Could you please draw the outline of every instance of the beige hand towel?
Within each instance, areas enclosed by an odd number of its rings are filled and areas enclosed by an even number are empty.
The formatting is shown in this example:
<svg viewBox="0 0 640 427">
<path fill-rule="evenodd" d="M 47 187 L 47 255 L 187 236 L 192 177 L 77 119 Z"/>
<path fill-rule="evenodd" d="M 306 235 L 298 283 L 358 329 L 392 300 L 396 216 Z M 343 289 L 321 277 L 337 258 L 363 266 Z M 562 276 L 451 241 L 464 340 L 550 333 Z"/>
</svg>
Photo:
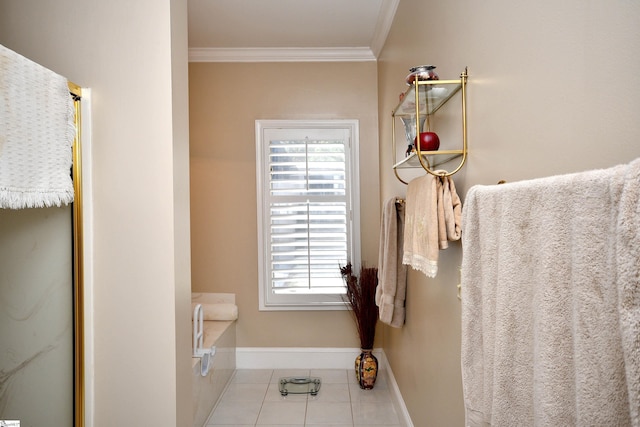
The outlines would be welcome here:
<svg viewBox="0 0 640 427">
<path fill-rule="evenodd" d="M 405 302 L 406 288 L 407 266 L 402 263 L 402 256 L 404 224 L 404 204 L 396 202 L 396 197 L 387 200 L 383 208 L 381 225 L 378 270 L 378 284 L 375 297 L 376 304 L 379 308 L 379 319 L 384 323 L 397 328 L 402 327 L 405 319 Z"/>
<path fill-rule="evenodd" d="M 405 223 L 403 263 L 409 265 L 430 277 L 436 277 L 438 266 L 438 249 L 447 249 L 449 241 L 455 241 L 461 238 L 462 207 L 460 199 L 456 192 L 455 185 L 451 177 L 439 176 L 428 174 L 410 181 L 407 189 Z"/>
<path fill-rule="evenodd" d="M 426 174 L 409 182 L 407 189 L 405 217 L 403 264 L 408 265 L 422 272 L 428 277 L 435 277 L 437 273 L 439 245 L 438 241 L 437 186 L 437 178 L 430 174 Z"/>
<path fill-rule="evenodd" d="M 456 191 L 454 182 L 450 176 L 437 178 L 437 188 L 438 194 L 437 198 L 438 210 L 439 236 L 439 248 L 444 249 L 448 248 L 448 241 L 458 241 L 461 237 L 461 225 L 462 207 L 460 199 Z"/>
</svg>

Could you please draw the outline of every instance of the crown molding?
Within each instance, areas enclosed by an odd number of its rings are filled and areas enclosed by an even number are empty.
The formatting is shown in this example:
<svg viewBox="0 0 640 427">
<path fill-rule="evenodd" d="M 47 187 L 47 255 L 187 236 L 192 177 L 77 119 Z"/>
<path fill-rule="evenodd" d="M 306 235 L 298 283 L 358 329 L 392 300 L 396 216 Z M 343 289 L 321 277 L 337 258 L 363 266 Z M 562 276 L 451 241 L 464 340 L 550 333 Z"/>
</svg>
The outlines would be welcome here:
<svg viewBox="0 0 640 427">
<path fill-rule="evenodd" d="M 189 48 L 189 62 L 355 62 L 376 61 L 376 57 L 370 48 L 361 47 L 355 48 Z"/>
<path fill-rule="evenodd" d="M 377 59 L 385 43 L 392 25 L 398 5 L 400 0 L 391 0 L 389 1 L 383 1 L 381 7 L 381 12 L 380 12 L 372 40 L 371 47 L 372 52 Z"/>
<path fill-rule="evenodd" d="M 189 62 L 355 62 L 376 61 L 387 39 L 400 0 L 384 0 L 381 4 L 381 8 L 371 41 L 371 47 L 337 47 L 333 48 L 327 47 L 308 47 L 302 48 L 298 47 L 264 48 L 189 48 Z"/>
</svg>

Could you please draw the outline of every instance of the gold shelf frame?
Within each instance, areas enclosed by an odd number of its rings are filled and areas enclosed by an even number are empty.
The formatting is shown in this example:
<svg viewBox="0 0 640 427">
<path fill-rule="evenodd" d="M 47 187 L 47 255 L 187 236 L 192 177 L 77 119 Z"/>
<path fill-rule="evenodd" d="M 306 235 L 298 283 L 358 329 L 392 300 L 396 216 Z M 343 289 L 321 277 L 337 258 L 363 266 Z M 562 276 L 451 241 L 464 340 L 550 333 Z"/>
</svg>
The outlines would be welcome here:
<svg viewBox="0 0 640 427">
<path fill-rule="evenodd" d="M 72 151 L 72 176 L 74 188 L 74 200 L 72 209 L 73 223 L 73 272 L 74 338 L 74 427 L 85 427 L 85 365 L 84 342 L 84 287 L 83 228 L 82 165 L 81 110 L 82 88 L 74 83 L 68 82 L 69 91 L 74 103 L 75 116 L 74 121 L 76 131 Z"/>
<path fill-rule="evenodd" d="M 416 124 L 416 137 L 423 131 L 420 125 L 420 117 L 426 115 L 426 127 L 430 130 L 429 118 L 452 97 L 459 91 L 461 92 L 462 116 L 462 149 L 454 150 L 420 151 L 420 143 L 416 144 L 415 151 L 411 155 L 400 161 L 396 161 L 397 157 L 395 118 L 402 115 L 400 111 L 404 98 L 392 113 L 392 146 L 394 163 L 393 168 L 396 178 L 405 184 L 409 184 L 399 176 L 398 169 L 402 166 L 417 159 L 421 167 L 431 175 L 443 177 L 451 176 L 459 171 L 466 162 L 468 150 L 467 141 L 466 96 L 466 86 L 468 78 L 468 66 L 460 75 L 460 79 L 419 81 L 415 79 L 411 88 L 404 94 L 409 94 L 413 90 L 415 110 L 411 114 L 415 116 Z M 420 86 L 435 86 L 437 85 L 459 85 L 448 92 L 442 100 L 431 107 L 430 98 L 427 94 L 424 100 L 420 100 Z M 459 164 L 451 171 L 434 171 L 435 167 L 449 162 L 457 158 L 461 158 Z M 446 156 L 439 162 L 434 161 L 439 156 Z M 427 157 L 432 156 L 432 161 Z M 425 108 L 423 113 L 421 107 Z"/>
</svg>

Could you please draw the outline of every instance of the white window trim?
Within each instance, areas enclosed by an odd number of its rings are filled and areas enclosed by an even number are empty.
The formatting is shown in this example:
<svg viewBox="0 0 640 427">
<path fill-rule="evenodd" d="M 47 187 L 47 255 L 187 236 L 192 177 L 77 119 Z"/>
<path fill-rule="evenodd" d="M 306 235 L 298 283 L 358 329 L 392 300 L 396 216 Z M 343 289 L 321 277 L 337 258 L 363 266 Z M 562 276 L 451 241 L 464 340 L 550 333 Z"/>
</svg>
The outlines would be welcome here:
<svg viewBox="0 0 640 427">
<path fill-rule="evenodd" d="M 265 166 L 263 149 L 264 131 L 270 129 L 346 129 L 351 135 L 348 159 L 350 170 L 350 178 L 351 230 L 351 257 L 350 262 L 355 266 L 360 266 L 360 201 L 359 178 L 359 120 L 348 120 L 255 120 L 256 144 L 256 169 L 257 201 L 258 261 L 259 311 L 311 310 L 343 310 L 348 308 L 340 295 L 325 295 L 321 300 L 316 296 L 307 294 L 284 297 L 280 295 L 275 298 L 270 297 L 270 283 L 266 256 L 269 252 L 267 247 L 269 243 L 265 241 L 265 224 L 263 218 L 268 209 L 266 197 L 263 197 Z"/>
</svg>

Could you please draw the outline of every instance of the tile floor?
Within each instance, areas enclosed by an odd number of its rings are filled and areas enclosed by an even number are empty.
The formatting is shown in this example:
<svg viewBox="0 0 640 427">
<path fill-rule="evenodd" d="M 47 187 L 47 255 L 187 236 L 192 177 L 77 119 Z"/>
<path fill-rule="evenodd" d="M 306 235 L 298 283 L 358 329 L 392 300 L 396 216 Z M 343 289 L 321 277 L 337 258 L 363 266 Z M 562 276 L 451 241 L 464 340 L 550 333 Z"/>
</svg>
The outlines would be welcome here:
<svg viewBox="0 0 640 427">
<path fill-rule="evenodd" d="M 259 426 L 302 427 L 307 426 L 330 427 L 362 427 L 366 426 L 387 427 L 402 427 L 401 421 L 392 403 L 392 397 L 382 371 L 373 390 L 363 390 L 358 387 L 353 370 L 334 369 L 304 370 L 271 370 L 249 369 L 236 371 L 223 395 L 207 421 L 207 426 L 224 427 L 250 427 Z M 317 396 L 304 394 L 281 396 L 278 385 L 279 378 L 293 376 L 308 376 L 321 378 L 321 387 Z"/>
</svg>

